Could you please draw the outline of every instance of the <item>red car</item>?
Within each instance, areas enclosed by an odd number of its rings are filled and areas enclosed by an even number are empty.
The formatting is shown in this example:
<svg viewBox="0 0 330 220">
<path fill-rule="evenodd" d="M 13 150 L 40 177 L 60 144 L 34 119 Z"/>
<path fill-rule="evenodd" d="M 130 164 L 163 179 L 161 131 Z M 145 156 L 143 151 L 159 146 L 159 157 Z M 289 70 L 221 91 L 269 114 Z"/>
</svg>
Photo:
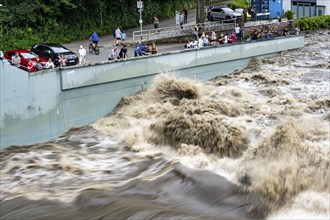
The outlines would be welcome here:
<svg viewBox="0 0 330 220">
<path fill-rule="evenodd" d="M 26 71 L 28 71 L 28 63 L 29 59 L 34 63 L 32 64 L 36 64 L 37 58 L 36 60 L 36 55 L 29 50 L 23 49 L 19 49 L 15 50 L 8 50 L 8 51 L 4 53 L 4 57 L 10 62 L 12 58 L 12 56 L 14 56 L 17 51 L 20 57 L 21 61 L 20 65 L 22 66 L 20 68 Z M 44 66 L 47 61 L 47 60 L 41 57 L 39 57 L 41 61 L 43 66 Z M 37 69 L 36 65 L 33 65 L 33 66 L 30 72 L 35 72 Z"/>
</svg>

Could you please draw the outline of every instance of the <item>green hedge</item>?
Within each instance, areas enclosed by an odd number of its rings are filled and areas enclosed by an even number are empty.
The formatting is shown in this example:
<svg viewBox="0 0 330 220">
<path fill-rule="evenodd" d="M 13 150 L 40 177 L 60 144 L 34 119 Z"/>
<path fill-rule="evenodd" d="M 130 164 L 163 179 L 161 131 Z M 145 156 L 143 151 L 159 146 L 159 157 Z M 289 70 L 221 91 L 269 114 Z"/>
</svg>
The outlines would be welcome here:
<svg viewBox="0 0 330 220">
<path fill-rule="evenodd" d="M 234 0 L 227 4 L 228 7 L 234 10 L 238 8 L 249 8 L 247 7 L 251 6 L 251 1 L 249 0 Z"/>
<path fill-rule="evenodd" d="M 315 30 L 321 28 L 330 28 L 330 15 L 323 15 L 325 16 L 311 17 L 303 17 L 295 21 L 295 26 L 301 28 L 299 29 L 303 31 L 306 30 Z"/>
</svg>

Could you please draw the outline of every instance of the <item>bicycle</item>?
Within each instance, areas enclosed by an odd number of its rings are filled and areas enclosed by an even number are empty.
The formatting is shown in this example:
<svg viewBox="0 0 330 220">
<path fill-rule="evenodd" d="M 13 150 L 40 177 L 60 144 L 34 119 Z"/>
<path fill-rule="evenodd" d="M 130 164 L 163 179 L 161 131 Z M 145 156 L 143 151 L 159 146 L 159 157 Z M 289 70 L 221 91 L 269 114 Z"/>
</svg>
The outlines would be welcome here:
<svg viewBox="0 0 330 220">
<path fill-rule="evenodd" d="M 97 56 L 99 53 L 99 46 L 97 45 L 94 46 L 94 43 L 90 43 L 89 45 L 89 49 L 90 53 L 96 52 L 95 53 Z"/>
</svg>

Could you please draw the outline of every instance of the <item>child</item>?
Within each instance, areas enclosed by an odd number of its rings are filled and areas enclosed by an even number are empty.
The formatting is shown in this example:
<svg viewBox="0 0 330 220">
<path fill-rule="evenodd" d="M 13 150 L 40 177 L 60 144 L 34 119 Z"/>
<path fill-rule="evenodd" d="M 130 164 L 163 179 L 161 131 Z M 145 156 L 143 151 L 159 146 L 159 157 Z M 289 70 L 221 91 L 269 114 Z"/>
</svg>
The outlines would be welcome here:
<svg viewBox="0 0 330 220">
<path fill-rule="evenodd" d="M 121 35 L 122 46 L 123 45 L 125 45 L 125 41 L 127 37 L 125 31 L 123 31 Z"/>
</svg>

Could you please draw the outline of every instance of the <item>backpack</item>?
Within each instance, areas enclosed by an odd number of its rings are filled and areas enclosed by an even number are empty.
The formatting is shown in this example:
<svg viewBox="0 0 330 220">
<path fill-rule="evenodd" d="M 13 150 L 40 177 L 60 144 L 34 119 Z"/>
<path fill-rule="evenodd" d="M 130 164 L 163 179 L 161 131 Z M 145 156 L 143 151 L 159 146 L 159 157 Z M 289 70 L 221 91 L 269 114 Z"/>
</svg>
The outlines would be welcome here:
<svg viewBox="0 0 330 220">
<path fill-rule="evenodd" d="M 116 30 L 114 30 L 113 33 L 113 38 L 116 38 Z"/>
</svg>

